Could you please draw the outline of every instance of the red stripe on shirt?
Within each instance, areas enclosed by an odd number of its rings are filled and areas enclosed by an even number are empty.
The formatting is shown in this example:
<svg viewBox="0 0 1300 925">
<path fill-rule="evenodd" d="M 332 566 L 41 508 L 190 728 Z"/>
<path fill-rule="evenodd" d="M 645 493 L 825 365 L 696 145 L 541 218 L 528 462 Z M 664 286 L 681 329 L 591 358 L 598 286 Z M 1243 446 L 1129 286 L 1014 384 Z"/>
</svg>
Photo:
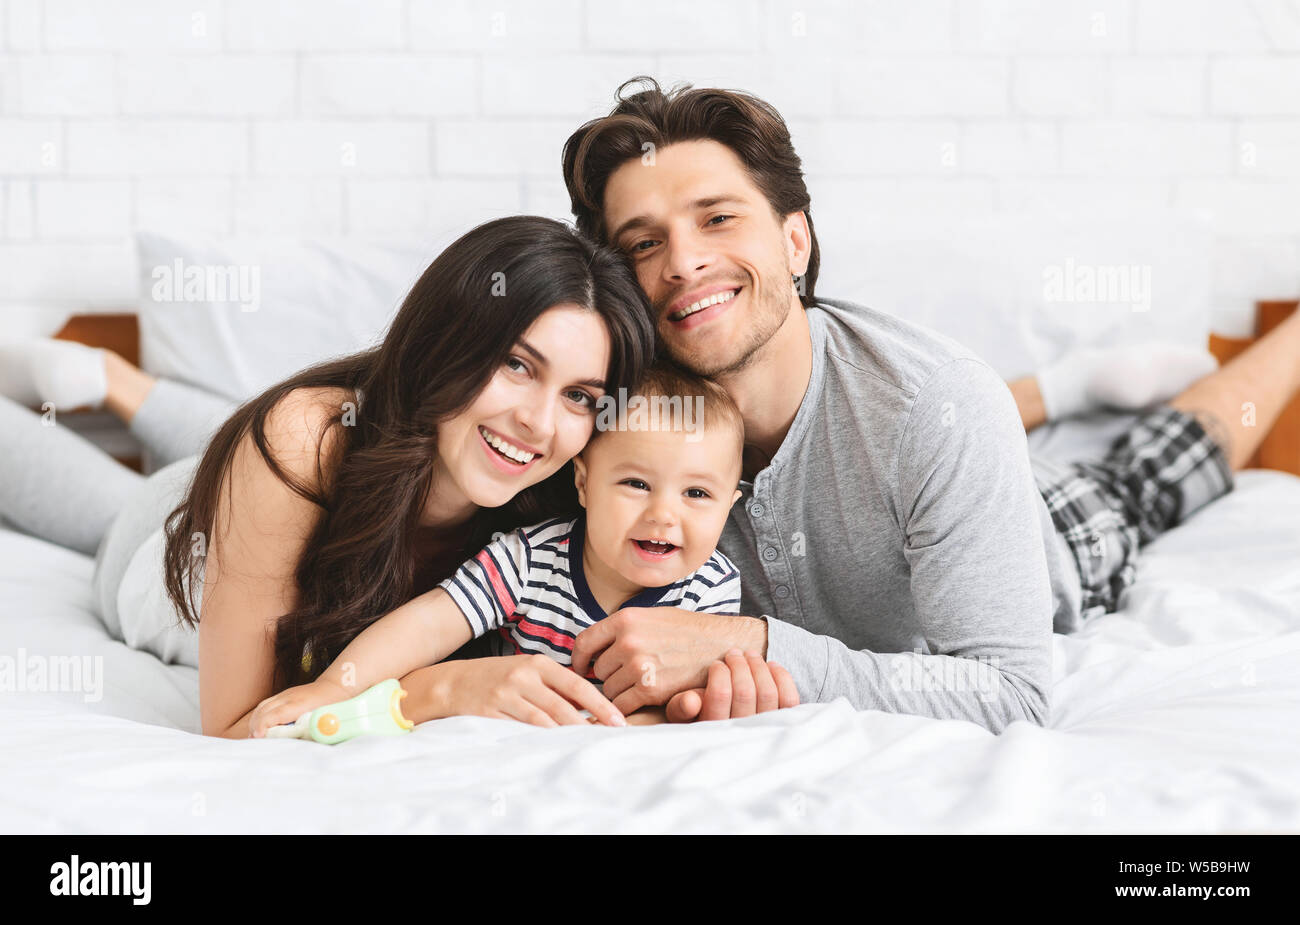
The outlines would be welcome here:
<svg viewBox="0 0 1300 925">
<path fill-rule="evenodd" d="M 509 614 L 514 612 L 516 604 L 488 551 L 484 549 L 475 558 L 484 569 L 503 613 Z"/>
<path fill-rule="evenodd" d="M 521 629 L 531 635 L 543 638 L 557 647 L 564 649 L 571 652 L 574 642 L 573 638 L 558 631 L 549 625 L 535 622 L 525 618 L 519 620 L 517 624 Z"/>
</svg>

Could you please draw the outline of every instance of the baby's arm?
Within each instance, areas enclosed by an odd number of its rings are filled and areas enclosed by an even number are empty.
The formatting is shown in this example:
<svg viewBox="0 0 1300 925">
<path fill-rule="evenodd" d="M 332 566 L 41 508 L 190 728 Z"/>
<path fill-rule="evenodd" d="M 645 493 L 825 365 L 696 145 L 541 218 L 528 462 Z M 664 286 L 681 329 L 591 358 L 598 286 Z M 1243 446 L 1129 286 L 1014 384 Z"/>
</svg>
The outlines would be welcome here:
<svg viewBox="0 0 1300 925">
<path fill-rule="evenodd" d="M 380 619 L 357 636 L 322 674 L 319 679 L 350 690 L 352 696 L 385 679 L 401 677 L 420 668 L 435 664 L 454 652 L 473 637 L 468 623 L 450 596 L 440 587 L 419 596 Z"/>
<path fill-rule="evenodd" d="M 413 671 L 436 663 L 454 652 L 472 638 L 473 634 L 460 609 L 444 590 L 435 587 L 388 614 L 361 632 L 315 681 L 288 689 L 263 701 L 250 716 L 251 735 L 259 738 L 272 726 L 293 722 L 299 716 L 318 707 L 348 699 L 389 678 L 400 678 Z"/>
</svg>

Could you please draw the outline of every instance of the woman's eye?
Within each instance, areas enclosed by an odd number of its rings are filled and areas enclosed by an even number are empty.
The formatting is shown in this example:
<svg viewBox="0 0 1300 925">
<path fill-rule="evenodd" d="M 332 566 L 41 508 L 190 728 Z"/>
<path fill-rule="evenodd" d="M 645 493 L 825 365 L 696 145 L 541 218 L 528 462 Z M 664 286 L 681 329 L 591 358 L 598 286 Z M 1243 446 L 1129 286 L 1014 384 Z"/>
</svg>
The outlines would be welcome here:
<svg viewBox="0 0 1300 925">
<path fill-rule="evenodd" d="M 595 399 L 587 392 L 580 390 L 571 390 L 566 393 L 568 398 L 578 404 L 585 408 L 593 408 L 595 404 Z"/>
<path fill-rule="evenodd" d="M 505 366 L 515 372 L 527 372 L 527 365 L 519 358 L 514 356 L 510 356 L 503 362 Z"/>
<path fill-rule="evenodd" d="M 709 493 L 706 490 L 697 488 L 690 488 L 692 489 L 687 489 L 686 494 L 689 498 L 696 499 L 706 499 L 710 497 Z"/>
</svg>

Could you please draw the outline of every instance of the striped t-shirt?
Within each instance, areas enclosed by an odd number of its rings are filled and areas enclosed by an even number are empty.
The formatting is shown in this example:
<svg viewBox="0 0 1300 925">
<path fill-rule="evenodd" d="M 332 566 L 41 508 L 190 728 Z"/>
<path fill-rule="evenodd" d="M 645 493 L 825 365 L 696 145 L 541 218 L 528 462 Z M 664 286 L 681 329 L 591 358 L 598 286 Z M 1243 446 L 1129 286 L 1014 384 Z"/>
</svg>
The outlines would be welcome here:
<svg viewBox="0 0 1300 925">
<path fill-rule="evenodd" d="M 585 519 L 574 520 L 553 519 L 500 536 L 440 584 L 460 608 L 476 638 L 489 634 L 495 655 L 543 654 L 566 666 L 571 664 L 575 636 L 607 615 L 591 594 L 582 568 Z M 738 615 L 742 588 L 738 570 L 727 557 L 716 550 L 699 570 L 672 584 L 643 590 L 620 606 L 625 607 L 674 607 L 692 611 Z M 588 678 L 599 687 L 599 680 L 588 671 Z"/>
</svg>

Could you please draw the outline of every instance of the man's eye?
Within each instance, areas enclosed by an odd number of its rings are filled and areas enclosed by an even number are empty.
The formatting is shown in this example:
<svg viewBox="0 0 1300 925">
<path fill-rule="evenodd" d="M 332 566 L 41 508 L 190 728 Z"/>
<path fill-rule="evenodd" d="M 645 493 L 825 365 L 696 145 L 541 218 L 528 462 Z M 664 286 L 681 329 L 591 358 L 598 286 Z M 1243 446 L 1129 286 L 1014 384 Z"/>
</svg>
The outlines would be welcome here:
<svg viewBox="0 0 1300 925">
<path fill-rule="evenodd" d="M 631 246 L 631 251 L 635 253 L 643 252 L 649 249 L 646 245 L 652 246 L 657 242 L 651 239 L 648 239 L 637 242 Z"/>
<path fill-rule="evenodd" d="M 713 225 L 722 223 L 717 220 L 725 220 L 729 218 L 734 217 L 729 215 L 718 215 L 710 218 L 707 224 Z"/>
</svg>

